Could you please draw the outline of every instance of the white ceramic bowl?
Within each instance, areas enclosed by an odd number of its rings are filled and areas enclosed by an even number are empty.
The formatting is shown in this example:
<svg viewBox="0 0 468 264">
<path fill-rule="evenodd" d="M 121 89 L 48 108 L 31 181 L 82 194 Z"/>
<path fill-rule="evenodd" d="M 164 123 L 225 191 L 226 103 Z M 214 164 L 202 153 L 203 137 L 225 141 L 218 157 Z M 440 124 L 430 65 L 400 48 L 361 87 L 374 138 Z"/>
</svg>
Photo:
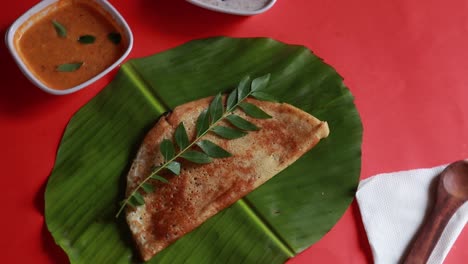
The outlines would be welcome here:
<svg viewBox="0 0 468 264">
<path fill-rule="evenodd" d="M 5 41 L 8 48 L 18 66 L 25 76 L 34 84 L 45 92 L 56 95 L 63 95 L 72 93 L 80 90 L 90 85 L 105 75 L 121 63 L 127 57 L 131 50 L 133 45 L 133 36 L 130 28 L 124 19 L 114 7 L 106 0 L 90 0 L 96 3 L 109 13 L 123 31 L 128 41 L 128 46 L 122 56 L 110 66 L 92 78 L 78 85 L 67 89 L 61 90 L 51 88 L 44 83 L 33 74 L 28 68 L 25 63 L 19 55 L 14 42 L 16 32 L 23 24 L 28 22 L 28 19 L 37 14 L 59 1 L 60 0 L 43 0 L 25 13 L 14 22 L 7 31 L 5 37 Z"/>
<path fill-rule="evenodd" d="M 251 11 L 249 10 L 240 10 L 228 8 L 224 8 L 219 6 L 208 4 L 199 0 L 185 0 L 190 3 L 210 10 L 224 13 L 237 15 L 248 16 L 259 14 L 264 12 L 270 9 L 276 2 L 276 0 L 270 0 L 263 8 L 256 10 Z"/>
</svg>

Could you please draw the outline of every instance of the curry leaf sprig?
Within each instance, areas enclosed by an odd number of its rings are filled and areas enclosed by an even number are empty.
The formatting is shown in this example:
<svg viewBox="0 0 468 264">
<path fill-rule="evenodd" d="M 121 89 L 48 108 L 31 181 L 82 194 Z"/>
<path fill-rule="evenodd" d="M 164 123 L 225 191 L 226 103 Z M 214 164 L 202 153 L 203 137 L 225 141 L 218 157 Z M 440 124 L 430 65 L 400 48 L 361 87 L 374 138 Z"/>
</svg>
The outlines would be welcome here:
<svg viewBox="0 0 468 264">
<path fill-rule="evenodd" d="M 250 96 L 260 100 L 274 101 L 274 99 L 264 91 L 268 84 L 270 77 L 270 73 L 261 77 L 256 78 L 251 82 L 248 76 L 242 79 L 237 88 L 232 91 L 227 97 L 225 106 L 223 103 L 222 94 L 217 94 L 206 109 L 201 112 L 197 119 L 195 127 L 196 131 L 195 137 L 191 142 L 189 140 L 186 129 L 182 121 L 175 130 L 174 136 L 175 146 L 170 139 L 164 139 L 159 146 L 164 161 L 162 165 L 153 168 L 152 172 L 135 188 L 121 204 L 116 216 L 117 218 L 127 205 L 134 207 L 144 205 L 145 202 L 142 194 L 154 192 L 154 186 L 150 184 L 150 180 L 156 180 L 164 183 L 168 183 L 167 179 L 159 175 L 161 172 L 166 171 L 178 176 L 181 171 L 181 163 L 176 160 L 180 159 L 199 164 L 204 164 L 211 163 L 214 158 L 226 158 L 233 155 L 213 142 L 202 138 L 210 132 L 220 137 L 228 140 L 243 137 L 250 131 L 255 131 L 261 129 L 254 124 L 233 112 L 239 108 L 247 115 L 259 119 L 266 119 L 272 117 L 255 105 L 244 100 Z M 224 126 L 219 123 L 225 120 L 233 126 Z M 197 150 L 194 146 L 198 146 L 201 151 Z"/>
</svg>

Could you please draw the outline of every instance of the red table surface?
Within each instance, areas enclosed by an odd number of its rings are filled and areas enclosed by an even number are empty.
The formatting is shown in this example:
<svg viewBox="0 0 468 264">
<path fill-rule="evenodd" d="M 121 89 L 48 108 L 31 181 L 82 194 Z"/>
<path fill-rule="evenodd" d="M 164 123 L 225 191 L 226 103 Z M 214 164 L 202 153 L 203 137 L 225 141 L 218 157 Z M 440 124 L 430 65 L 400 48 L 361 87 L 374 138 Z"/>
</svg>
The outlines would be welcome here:
<svg viewBox="0 0 468 264">
<path fill-rule="evenodd" d="M 468 147 L 468 3 L 464 0 L 394 0 L 390 1 L 378 0 L 279 0 L 269 12 L 251 17 L 240 17 L 208 11 L 180 0 L 165 1 L 159 0 L 110 0 L 121 13 L 134 31 L 135 43 L 129 58 L 145 56 L 160 52 L 194 39 L 222 35 L 237 37 L 270 37 L 288 43 L 305 45 L 331 65 L 344 77 L 346 84 L 352 92 L 364 126 L 361 179 L 366 178 L 378 173 L 439 165 L 467 157 Z M 60 248 L 55 245 L 44 224 L 44 191 L 47 179 L 53 167 L 57 149 L 64 129 L 71 116 L 102 89 L 115 75 L 115 71 L 88 88 L 77 93 L 65 96 L 48 95 L 31 84 L 19 71 L 5 46 L 0 47 L 0 139 L 1 189 L 0 246 L 2 263 L 68 263 L 67 258 Z M 288 263 L 372 263 L 372 256 L 356 202 L 353 203 L 334 228 L 319 241 Z M 0 29 L 3 34 L 16 18 L 39 1 L 38 0 L 4 1 L 0 13 Z M 464 229 L 444 263 L 467 263 L 468 231 Z"/>
</svg>

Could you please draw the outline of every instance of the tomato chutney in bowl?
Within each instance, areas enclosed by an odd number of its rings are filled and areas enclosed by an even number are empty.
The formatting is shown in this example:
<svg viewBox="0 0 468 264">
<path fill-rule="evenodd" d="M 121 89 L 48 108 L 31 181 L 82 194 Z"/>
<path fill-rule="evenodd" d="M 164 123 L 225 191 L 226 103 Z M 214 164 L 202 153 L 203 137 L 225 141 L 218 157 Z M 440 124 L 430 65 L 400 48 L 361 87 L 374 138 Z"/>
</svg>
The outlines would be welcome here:
<svg viewBox="0 0 468 264">
<path fill-rule="evenodd" d="M 12 55 L 22 71 L 36 86 L 49 93 L 58 95 L 67 94 L 80 90 L 102 77 L 122 62 L 129 53 L 133 44 L 133 37 L 130 29 L 120 14 L 106 0 L 45 0 L 35 6 L 13 23 L 6 35 L 6 41 Z"/>
</svg>

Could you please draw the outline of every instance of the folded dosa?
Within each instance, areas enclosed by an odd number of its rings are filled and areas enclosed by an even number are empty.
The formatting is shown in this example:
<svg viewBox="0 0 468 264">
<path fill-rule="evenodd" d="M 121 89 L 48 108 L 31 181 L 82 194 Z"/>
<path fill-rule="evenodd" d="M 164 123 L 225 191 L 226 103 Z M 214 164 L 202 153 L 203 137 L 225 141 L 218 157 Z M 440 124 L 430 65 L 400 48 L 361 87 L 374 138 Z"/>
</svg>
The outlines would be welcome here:
<svg viewBox="0 0 468 264">
<path fill-rule="evenodd" d="M 232 154 L 232 157 L 216 159 L 211 163 L 202 165 L 180 160 L 182 167 L 180 175 L 164 174 L 169 183 L 164 183 L 153 180 L 149 180 L 156 191 L 144 195 L 145 204 L 136 208 L 126 207 L 126 219 L 134 239 L 143 259 L 147 260 L 182 236 L 196 228 L 209 218 L 238 200 L 268 180 L 291 164 L 329 134 L 328 124 L 289 104 L 266 102 L 249 98 L 245 101 L 254 104 L 270 115 L 271 119 L 257 119 L 247 116 L 240 110 L 235 110 L 235 113 L 258 126 L 261 130 L 250 132 L 242 138 L 227 140 L 209 132 L 202 138 L 212 141 Z M 176 127 L 183 121 L 190 139 L 196 137 L 195 125 L 200 112 L 207 108 L 212 98 L 205 98 L 176 107 L 170 115 L 161 117 L 154 127 L 147 134 L 128 173 L 127 182 L 127 196 L 151 173 L 152 168 L 163 163 L 164 159 L 159 150 L 159 146 L 163 139 L 173 139 Z M 225 121 L 221 121 L 220 125 L 231 126 Z"/>
</svg>

